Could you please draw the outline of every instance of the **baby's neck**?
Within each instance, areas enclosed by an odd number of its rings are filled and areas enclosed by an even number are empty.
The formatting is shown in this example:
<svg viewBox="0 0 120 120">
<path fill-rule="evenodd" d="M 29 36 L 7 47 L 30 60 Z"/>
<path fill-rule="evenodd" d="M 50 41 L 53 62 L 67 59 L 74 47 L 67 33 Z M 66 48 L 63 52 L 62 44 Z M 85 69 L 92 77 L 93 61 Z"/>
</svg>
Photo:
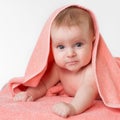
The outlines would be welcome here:
<svg viewBox="0 0 120 120">
<path fill-rule="evenodd" d="M 79 74 L 85 70 L 86 68 L 87 67 L 83 67 L 76 71 L 72 71 L 62 68 L 58 67 L 58 70 L 61 74 L 61 72 L 65 74 L 75 75 Z"/>
</svg>

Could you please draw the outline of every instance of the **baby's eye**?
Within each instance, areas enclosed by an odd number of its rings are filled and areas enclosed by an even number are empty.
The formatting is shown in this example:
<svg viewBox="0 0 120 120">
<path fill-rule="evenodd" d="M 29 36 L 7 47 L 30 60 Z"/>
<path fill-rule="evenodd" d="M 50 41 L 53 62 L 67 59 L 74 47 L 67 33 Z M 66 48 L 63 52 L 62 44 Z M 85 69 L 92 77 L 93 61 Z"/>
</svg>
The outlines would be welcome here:
<svg viewBox="0 0 120 120">
<path fill-rule="evenodd" d="M 58 45 L 57 48 L 62 49 L 66 48 L 62 45 Z"/>
<path fill-rule="evenodd" d="M 75 44 L 76 47 L 80 47 L 84 44 L 80 42 L 79 42 Z"/>
</svg>

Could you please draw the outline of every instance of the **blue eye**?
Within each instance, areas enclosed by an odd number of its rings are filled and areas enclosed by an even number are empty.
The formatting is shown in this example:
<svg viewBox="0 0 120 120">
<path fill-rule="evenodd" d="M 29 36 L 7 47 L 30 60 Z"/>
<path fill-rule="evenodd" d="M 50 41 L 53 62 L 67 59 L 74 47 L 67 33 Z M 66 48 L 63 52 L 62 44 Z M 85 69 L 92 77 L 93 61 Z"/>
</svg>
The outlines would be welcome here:
<svg viewBox="0 0 120 120">
<path fill-rule="evenodd" d="M 80 47 L 84 44 L 80 42 L 79 42 L 75 44 L 76 47 Z"/>
<path fill-rule="evenodd" d="M 62 49 L 66 48 L 62 45 L 58 45 L 57 48 Z"/>
</svg>

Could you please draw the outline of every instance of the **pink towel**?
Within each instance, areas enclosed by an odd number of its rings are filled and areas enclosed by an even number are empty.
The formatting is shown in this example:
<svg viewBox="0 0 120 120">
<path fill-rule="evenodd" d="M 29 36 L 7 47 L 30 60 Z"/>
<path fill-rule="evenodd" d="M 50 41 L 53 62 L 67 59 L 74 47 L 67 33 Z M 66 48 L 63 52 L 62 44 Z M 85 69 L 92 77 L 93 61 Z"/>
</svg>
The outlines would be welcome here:
<svg viewBox="0 0 120 120">
<path fill-rule="evenodd" d="M 1 91 L 0 96 L 0 105 L 3 107 L 0 107 L 0 116 L 5 117 L 5 116 L 1 114 L 6 111 L 10 119 L 10 115 L 12 120 L 12 118 L 17 119 L 18 112 L 20 115 L 21 113 L 20 120 L 24 119 L 25 120 L 37 120 L 38 118 L 44 120 L 50 119 L 59 120 L 63 120 L 63 118 L 61 118 L 53 114 L 50 109 L 52 104 L 61 100 L 69 102 L 71 98 L 65 95 L 63 95 L 63 90 L 61 85 L 55 86 L 49 90 L 47 96 L 44 97 L 35 102 L 24 103 L 14 103 L 12 100 L 12 95 L 13 95 L 18 92 L 24 90 L 29 86 L 33 87 L 37 86 L 40 81 L 41 78 L 49 66 L 53 61 L 50 51 L 50 32 L 51 24 L 54 19 L 58 13 L 67 7 L 71 6 L 72 5 L 68 5 L 58 9 L 50 16 L 43 29 L 38 40 L 28 64 L 25 74 L 23 77 L 17 78 L 12 79 L 7 86 Z M 99 32 L 95 16 L 94 15 L 91 11 L 81 6 L 77 5 L 76 6 L 81 8 L 84 9 L 89 12 L 92 18 L 94 24 L 95 34 L 95 40 L 94 47 L 92 55 L 92 66 L 96 79 L 96 81 L 99 93 L 102 100 L 103 101 L 95 101 L 95 104 L 90 109 L 83 113 L 79 115 L 73 116 L 67 119 L 74 120 L 72 119 L 77 120 L 81 119 L 84 120 L 88 119 L 97 120 L 101 120 L 104 114 L 104 119 L 115 120 L 119 118 L 117 117 L 120 117 L 119 113 L 119 109 L 112 109 L 115 108 L 120 108 L 120 87 L 119 83 L 120 77 L 120 58 L 114 58 L 111 54 L 105 43 L 103 38 Z M 58 95 L 59 92 L 60 93 L 58 97 L 54 95 Z M 38 117 L 33 117 L 33 115 L 35 115 Z M 50 98 L 50 96 L 54 96 L 54 97 Z M 15 115 L 15 117 L 11 116 L 11 115 Z M 15 109 L 15 111 L 13 110 L 10 109 Z"/>
</svg>

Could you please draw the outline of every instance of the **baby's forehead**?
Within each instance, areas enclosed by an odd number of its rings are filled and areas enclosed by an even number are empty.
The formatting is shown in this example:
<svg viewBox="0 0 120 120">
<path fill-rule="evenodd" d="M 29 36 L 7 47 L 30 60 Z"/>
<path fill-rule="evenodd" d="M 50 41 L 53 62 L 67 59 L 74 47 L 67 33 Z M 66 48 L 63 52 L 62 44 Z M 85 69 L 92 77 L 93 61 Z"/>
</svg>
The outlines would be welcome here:
<svg viewBox="0 0 120 120">
<path fill-rule="evenodd" d="M 57 25 L 53 23 L 51 26 L 51 30 L 50 30 L 52 34 L 53 31 L 64 30 L 68 30 L 69 31 L 73 29 L 73 28 L 76 29 L 82 30 L 83 29 L 87 29 L 85 30 L 89 29 L 89 25 L 88 22 L 84 22 L 86 21 L 83 22 L 78 25 L 74 24 L 76 25 L 70 25 L 72 26 L 65 25 L 57 26 Z"/>
<path fill-rule="evenodd" d="M 59 26 L 59 27 L 55 25 L 53 25 L 51 29 L 51 33 L 50 38 L 51 36 L 51 41 L 53 44 L 57 44 L 60 43 L 58 44 L 68 43 L 68 42 L 73 44 L 73 43 L 77 42 L 81 42 L 86 43 L 86 41 L 88 41 L 93 38 L 90 37 L 92 36 L 91 33 L 93 32 L 90 32 L 88 24 L 85 28 L 85 25 L 81 26 L 70 26 L 72 27 L 68 26 Z"/>
<path fill-rule="evenodd" d="M 83 24 L 85 23 L 81 24 L 80 26 L 75 25 L 69 26 L 65 25 L 57 26 L 53 24 L 51 27 L 51 31 L 50 32 L 51 38 L 53 36 L 57 36 L 57 34 L 61 34 L 62 36 L 65 35 L 65 37 L 68 33 L 68 35 L 72 34 L 75 35 L 72 33 L 76 33 L 74 34 L 78 33 L 83 35 L 83 33 L 87 35 L 87 34 L 91 33 L 89 32 L 90 28 L 89 30 L 89 25 L 87 24 Z"/>
</svg>

